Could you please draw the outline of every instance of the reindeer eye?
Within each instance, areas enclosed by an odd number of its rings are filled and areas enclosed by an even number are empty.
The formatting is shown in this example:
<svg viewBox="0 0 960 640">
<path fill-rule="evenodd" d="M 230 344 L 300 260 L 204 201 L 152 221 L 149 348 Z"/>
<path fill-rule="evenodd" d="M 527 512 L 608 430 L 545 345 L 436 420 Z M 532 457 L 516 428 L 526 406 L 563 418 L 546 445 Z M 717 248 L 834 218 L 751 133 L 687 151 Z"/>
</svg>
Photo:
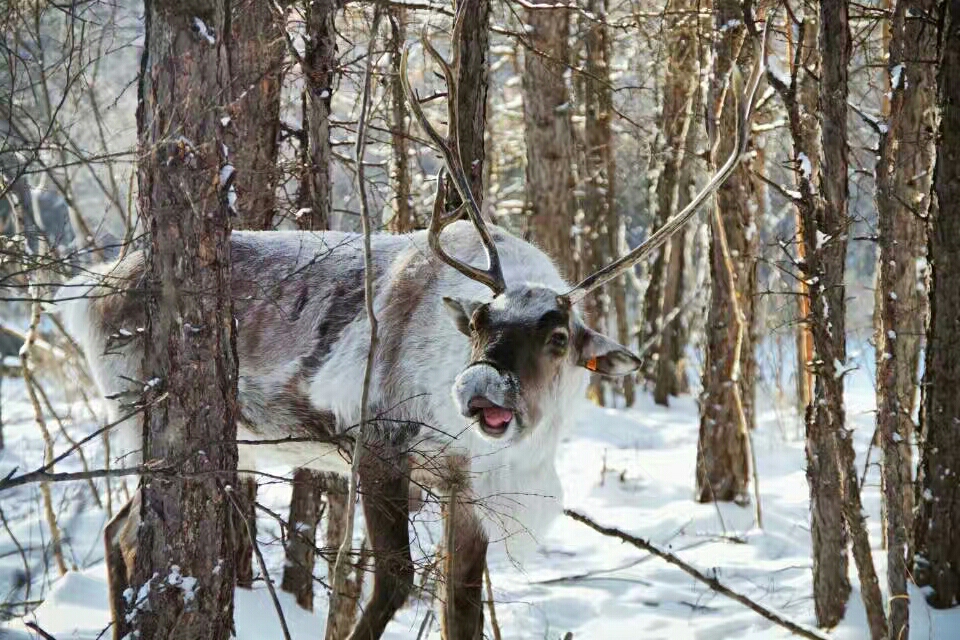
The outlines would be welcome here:
<svg viewBox="0 0 960 640">
<path fill-rule="evenodd" d="M 568 336 L 566 331 L 559 330 L 554 332 L 550 335 L 549 342 L 550 346 L 560 349 L 566 349 L 568 342 Z"/>
</svg>

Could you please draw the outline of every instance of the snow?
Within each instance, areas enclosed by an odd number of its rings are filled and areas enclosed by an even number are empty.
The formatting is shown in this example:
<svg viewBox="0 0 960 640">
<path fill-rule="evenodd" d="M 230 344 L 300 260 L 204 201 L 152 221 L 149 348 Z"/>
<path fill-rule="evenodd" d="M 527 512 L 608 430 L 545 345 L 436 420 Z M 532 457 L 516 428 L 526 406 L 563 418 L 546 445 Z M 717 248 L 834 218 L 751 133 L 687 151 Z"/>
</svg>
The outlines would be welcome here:
<svg viewBox="0 0 960 640">
<path fill-rule="evenodd" d="M 693 499 L 698 426 L 695 388 L 693 395 L 672 399 L 670 408 L 657 406 L 644 394 L 632 410 L 586 407 L 577 430 L 562 443 L 557 463 L 565 491 L 565 506 L 662 546 L 730 587 L 800 623 L 813 626 L 808 492 L 801 422 L 788 399 L 777 404 L 770 394 L 758 393 L 754 439 L 765 528 L 757 529 L 751 506 L 697 504 Z M 571 631 L 575 638 L 779 640 L 791 635 L 641 550 L 601 535 L 568 518 L 560 518 L 542 540 L 540 550 L 520 564 L 494 542 L 488 557 L 498 618 L 504 638 L 559 638 Z M 0 636 L 16 640 L 38 637 L 24 625 L 32 620 L 53 637 L 94 640 L 108 624 L 109 616 L 101 537 L 107 514 L 93 504 L 86 483 L 52 484 L 68 561 L 78 569 L 58 578 L 54 567 L 45 573 L 44 544 L 49 537 L 34 486 L 20 487 L 1 497 L 10 529 L 29 556 L 32 580 L 29 596 L 24 591 L 21 559 L 9 535 L 0 528 L 0 589 L 7 601 L 44 600 L 28 616 L 8 620 Z M 6 448 L 0 452 L 0 476 L 41 465 L 44 451 L 19 379 L 3 381 Z M 860 358 L 867 365 L 845 371 L 847 415 L 861 470 L 873 428 L 872 355 Z M 282 638 L 275 608 L 261 578 L 252 590 L 236 589 L 235 615 L 238 640 Z M 911 589 L 911 639 L 949 638 L 960 625 L 960 610 L 929 609 L 920 590 Z M 302 611 L 288 593 L 277 593 L 293 639 L 312 640 L 323 634 L 326 597 L 318 586 L 315 612 Z M 872 465 L 865 484 L 863 502 L 881 584 L 885 585 L 886 557 L 880 546 L 878 470 Z M 852 558 L 849 572 L 854 587 L 844 620 L 829 636 L 849 640 L 867 638 L 867 626 Z M 388 627 L 385 637 L 396 640 L 415 637 L 431 604 L 416 594 Z M 260 515 L 257 536 L 272 578 L 279 584 L 284 560 L 277 522 Z M 415 516 L 414 560 L 418 565 L 440 537 L 434 504 Z M 82 404 L 54 401 L 74 439 L 96 427 Z M 289 503 L 289 486 L 264 480 L 257 498 L 271 510 L 286 515 Z M 137 591 L 174 585 L 189 595 L 203 586 L 174 566 Z M 86 448 L 91 468 L 103 465 L 103 450 L 96 439 Z M 64 472 L 81 469 L 73 455 L 56 467 Z M 120 503 L 119 480 L 114 478 L 114 509 Z M 439 624 L 434 620 L 427 638 L 439 639 Z M 57 441 L 58 453 L 70 445 L 63 439 Z M 364 533 L 358 524 L 357 545 Z"/>
<path fill-rule="evenodd" d="M 895 90 L 901 87 L 901 81 L 903 77 L 904 65 L 902 64 L 898 64 L 890 69 L 891 87 Z"/>
<path fill-rule="evenodd" d="M 801 152 L 798 154 L 798 158 L 800 169 L 804 178 L 808 180 L 812 179 L 812 166 L 809 157 L 805 153 Z"/>
<path fill-rule="evenodd" d="M 212 45 L 216 43 L 214 32 L 200 17 L 194 17 L 192 21 L 193 29 L 210 44 Z"/>
</svg>

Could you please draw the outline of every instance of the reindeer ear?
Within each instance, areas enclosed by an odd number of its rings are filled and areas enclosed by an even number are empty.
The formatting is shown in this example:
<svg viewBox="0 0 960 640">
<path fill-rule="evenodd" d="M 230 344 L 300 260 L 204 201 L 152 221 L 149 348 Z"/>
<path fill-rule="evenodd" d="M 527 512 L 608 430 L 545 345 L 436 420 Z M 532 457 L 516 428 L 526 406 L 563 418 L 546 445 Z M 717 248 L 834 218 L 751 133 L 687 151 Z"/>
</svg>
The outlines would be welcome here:
<svg viewBox="0 0 960 640">
<path fill-rule="evenodd" d="M 584 327 L 581 341 L 578 365 L 597 373 L 609 376 L 622 376 L 637 370 L 641 363 L 640 359 L 623 346 L 601 334 Z"/>
<path fill-rule="evenodd" d="M 470 336 L 470 321 L 474 312 L 482 303 L 478 301 L 466 300 L 458 298 L 448 297 L 443 297 L 443 301 L 458 330 L 466 336 Z"/>
</svg>

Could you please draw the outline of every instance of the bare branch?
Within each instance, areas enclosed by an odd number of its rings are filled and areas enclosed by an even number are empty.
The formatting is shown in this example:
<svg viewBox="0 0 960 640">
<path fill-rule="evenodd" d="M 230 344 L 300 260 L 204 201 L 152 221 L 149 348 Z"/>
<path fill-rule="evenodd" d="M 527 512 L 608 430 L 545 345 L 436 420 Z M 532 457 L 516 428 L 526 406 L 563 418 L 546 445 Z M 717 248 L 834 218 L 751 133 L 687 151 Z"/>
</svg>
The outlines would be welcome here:
<svg viewBox="0 0 960 640">
<path fill-rule="evenodd" d="M 603 526 L 586 516 L 570 509 L 564 509 L 565 515 L 606 536 L 618 538 L 622 541 L 649 552 L 682 570 L 697 580 L 705 584 L 713 590 L 732 599 L 749 608 L 768 620 L 796 635 L 813 640 L 830 640 L 827 636 L 794 622 L 741 594 L 734 591 L 715 578 L 708 576 L 670 552 L 663 550 L 646 540 L 626 533 L 616 528 Z"/>
</svg>

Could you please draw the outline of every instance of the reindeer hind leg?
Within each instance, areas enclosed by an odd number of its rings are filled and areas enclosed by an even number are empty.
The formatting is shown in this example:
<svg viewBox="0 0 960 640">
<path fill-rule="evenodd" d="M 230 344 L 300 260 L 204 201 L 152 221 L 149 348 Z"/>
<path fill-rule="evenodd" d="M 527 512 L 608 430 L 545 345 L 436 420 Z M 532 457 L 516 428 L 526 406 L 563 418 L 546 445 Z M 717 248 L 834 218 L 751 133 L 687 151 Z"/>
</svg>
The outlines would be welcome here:
<svg viewBox="0 0 960 640">
<path fill-rule="evenodd" d="M 128 602 L 127 596 L 137 551 L 137 531 L 140 515 L 140 492 L 138 489 L 134 495 L 116 514 L 107 524 L 104 530 L 105 556 L 111 617 L 113 624 L 113 639 L 118 640 L 128 636 L 132 630 L 127 623 L 126 614 L 132 603 Z"/>
</svg>

